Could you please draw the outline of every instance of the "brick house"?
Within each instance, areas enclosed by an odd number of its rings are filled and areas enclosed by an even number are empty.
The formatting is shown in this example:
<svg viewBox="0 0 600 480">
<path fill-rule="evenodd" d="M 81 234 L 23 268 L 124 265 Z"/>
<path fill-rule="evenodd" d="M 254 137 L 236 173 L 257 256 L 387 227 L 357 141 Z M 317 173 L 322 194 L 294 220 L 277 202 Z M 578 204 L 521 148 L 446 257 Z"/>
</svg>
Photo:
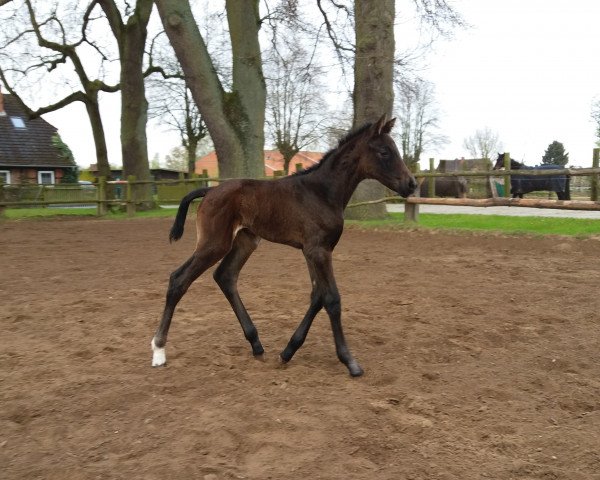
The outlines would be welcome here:
<svg viewBox="0 0 600 480">
<path fill-rule="evenodd" d="M 289 167 L 289 173 L 296 173 L 296 165 L 301 164 L 304 170 L 316 164 L 321 160 L 323 153 L 319 152 L 315 152 L 301 151 L 292 158 Z M 214 151 L 196 160 L 195 165 L 195 173 L 202 174 L 205 169 L 209 177 L 218 178 L 218 165 L 216 153 Z M 278 150 L 264 150 L 265 177 L 272 177 L 276 171 L 283 171 L 283 157 Z"/>
<path fill-rule="evenodd" d="M 0 90 L 0 181 L 5 184 L 50 184 L 59 183 L 66 170 L 76 166 L 74 162 L 63 157 L 60 150 L 53 144 L 52 139 L 57 133 L 57 129 L 42 118 L 28 119 L 27 115 L 13 95 L 3 94 Z"/>
</svg>

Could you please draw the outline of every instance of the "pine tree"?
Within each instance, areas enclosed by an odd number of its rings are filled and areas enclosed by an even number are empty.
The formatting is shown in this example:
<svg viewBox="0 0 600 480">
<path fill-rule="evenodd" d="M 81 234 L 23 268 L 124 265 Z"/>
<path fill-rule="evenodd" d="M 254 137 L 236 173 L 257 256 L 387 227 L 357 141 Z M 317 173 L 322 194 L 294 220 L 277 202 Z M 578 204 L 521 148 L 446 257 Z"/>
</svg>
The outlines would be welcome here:
<svg viewBox="0 0 600 480">
<path fill-rule="evenodd" d="M 542 163 L 545 165 L 551 165 L 566 166 L 569 160 L 568 155 L 565 151 L 564 145 L 560 142 L 554 140 L 548 147 L 545 152 L 542 158 Z"/>
</svg>

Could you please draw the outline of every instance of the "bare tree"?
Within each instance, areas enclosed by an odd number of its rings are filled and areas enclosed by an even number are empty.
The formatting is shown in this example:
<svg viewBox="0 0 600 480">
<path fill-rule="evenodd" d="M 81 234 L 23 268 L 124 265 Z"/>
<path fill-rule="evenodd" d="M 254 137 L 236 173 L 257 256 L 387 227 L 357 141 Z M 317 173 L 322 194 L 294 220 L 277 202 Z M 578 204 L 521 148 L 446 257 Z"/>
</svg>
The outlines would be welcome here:
<svg viewBox="0 0 600 480">
<path fill-rule="evenodd" d="M 393 82 L 395 45 L 394 34 L 395 0 L 355 0 L 354 8 L 355 28 L 354 84 L 353 95 L 354 115 L 353 124 L 355 128 L 369 122 L 374 122 L 383 114 L 391 115 L 393 108 Z M 385 196 L 385 189 L 379 182 L 372 180 L 364 180 L 357 188 L 352 198 L 351 202 L 379 199 Z M 379 203 L 348 209 L 346 216 L 353 219 L 382 218 L 387 215 L 384 203 Z"/>
<path fill-rule="evenodd" d="M 62 17 L 69 18 L 58 13 L 58 3 L 45 11 L 43 18 L 39 19 L 32 2 L 25 0 L 25 11 L 17 9 L 9 13 L 5 11 L 5 24 L 11 26 L 11 30 L 4 29 L 0 59 L 0 76 L 8 92 L 18 99 L 31 118 L 35 118 L 47 113 L 52 112 L 78 101 L 84 104 L 89 118 L 95 145 L 98 170 L 101 175 L 109 177 L 110 173 L 105 136 L 99 105 L 99 92 L 116 92 L 119 85 L 109 85 L 99 78 L 94 79 L 89 76 L 80 53 L 84 51 L 87 55 L 96 49 L 89 49 L 84 33 L 90 20 L 90 9 L 83 14 L 83 21 L 80 29 L 74 28 L 72 24 L 65 24 Z M 73 91 L 56 102 L 33 110 L 17 92 L 13 85 L 19 85 L 21 91 L 32 90 L 36 82 L 50 84 L 50 75 L 54 73 L 63 79 L 62 83 L 69 87 L 69 81 L 64 81 L 65 68 L 60 68 L 68 62 L 75 73 L 82 89 Z M 103 72 L 103 65 L 107 58 L 100 54 L 98 71 Z M 79 33 L 78 38 L 73 33 Z"/>
<path fill-rule="evenodd" d="M 184 169 L 190 177 L 195 171 L 195 163 L 199 142 L 208 135 L 208 131 L 201 115 L 184 81 L 175 79 L 168 80 L 151 81 L 149 89 L 151 101 L 150 106 L 150 117 L 160 119 L 161 125 L 166 125 L 168 129 L 178 133 L 181 141 L 181 145 L 186 153 L 186 165 Z"/>
<path fill-rule="evenodd" d="M 463 144 L 464 148 L 469 152 L 469 154 L 476 158 L 490 159 L 493 153 L 502 150 L 502 143 L 500 142 L 498 134 L 489 127 L 486 126 L 482 129 L 477 129 L 473 135 L 464 139 Z"/>
<path fill-rule="evenodd" d="M 448 142 L 447 138 L 439 132 L 439 112 L 435 98 L 433 84 L 420 78 L 402 78 L 395 82 L 396 90 L 395 104 L 399 122 L 396 134 L 399 138 L 402 155 L 405 162 L 410 166 L 419 163 L 422 152 L 426 149 L 434 149 Z"/>
<path fill-rule="evenodd" d="M 125 175 L 134 175 L 141 180 L 149 180 L 149 171 L 146 136 L 147 106 L 144 91 L 144 77 L 159 69 L 155 67 L 144 70 L 143 65 L 147 26 L 153 6 L 153 0 L 138 0 L 134 6 L 126 3 L 123 15 L 114 0 L 91 0 L 84 11 L 67 10 L 58 2 L 46 7 L 46 12 L 41 20 L 37 19 L 36 8 L 42 9 L 41 3 L 25 0 L 31 29 L 27 28 L 22 22 L 7 43 L 12 47 L 19 43 L 26 43 L 27 36 L 34 34 L 38 45 L 41 49 L 36 61 L 18 61 L 32 57 L 28 51 L 14 60 L 5 71 L 19 82 L 19 78 L 28 78 L 33 70 L 46 70 L 44 80 L 61 65 L 70 62 L 84 90 L 68 94 L 62 100 L 33 111 L 21 100 L 30 115 L 34 117 L 59 109 L 75 101 L 82 101 L 85 105 L 89 116 L 96 147 L 98 170 L 102 176 L 110 176 L 103 125 L 100 115 L 98 93 L 122 91 L 121 114 L 121 145 L 123 166 Z M 119 62 L 121 67 L 119 82 L 109 86 L 103 80 L 89 78 L 87 72 L 93 68 L 101 72 L 115 69 L 111 67 L 115 50 L 106 39 L 106 30 L 101 34 L 96 34 L 104 25 L 103 20 L 107 21 L 116 41 Z M 138 191 L 139 199 L 149 202 L 151 196 L 150 187 L 143 187 Z M 96 54 L 96 61 L 90 61 L 90 53 Z M 3 75 L 4 82 L 8 84 L 8 79 Z M 73 38 L 76 32 L 79 37 Z"/>
<path fill-rule="evenodd" d="M 309 52 L 302 45 L 302 41 L 295 35 L 288 35 L 281 45 L 274 45 L 268 54 L 266 62 L 268 96 L 267 97 L 267 127 L 276 147 L 284 158 L 284 173 L 288 174 L 290 161 L 299 151 L 316 142 L 323 133 L 327 118 L 326 105 L 323 94 L 324 86 L 321 81 L 322 72 L 314 59 L 314 51 Z"/>
<path fill-rule="evenodd" d="M 219 175 L 225 177 L 238 177 L 242 176 L 259 177 L 264 176 L 264 129 L 266 93 L 258 34 L 261 25 L 258 8 L 258 0 L 225 0 L 232 54 L 232 76 L 231 89 L 227 91 L 218 75 L 204 39 L 193 16 L 188 0 L 155 0 L 164 27 L 185 75 L 187 84 L 212 137 L 219 162 Z"/>
<path fill-rule="evenodd" d="M 153 0 L 137 0 L 133 8 L 129 3 L 125 3 L 125 10 L 122 14 L 114 0 L 93 0 L 89 6 L 91 11 L 97 3 L 103 12 L 118 46 L 120 69 L 121 113 L 121 147 L 124 176 L 133 175 L 139 180 L 149 180 L 150 176 L 147 147 L 146 129 L 148 104 L 145 96 L 144 75 L 144 58 L 148 24 L 153 6 Z M 147 184 L 138 189 L 138 198 L 150 207 L 151 201 L 151 186 Z"/>
<path fill-rule="evenodd" d="M 350 55 L 354 60 L 354 85 L 353 89 L 354 111 L 354 125 L 373 120 L 385 112 L 392 113 L 393 93 L 392 81 L 395 67 L 397 75 L 405 69 L 409 61 L 414 60 L 415 54 L 403 52 L 399 55 L 395 53 L 394 22 L 396 13 L 394 0 L 354 0 L 354 4 L 346 0 L 317 0 L 317 4 L 324 20 L 324 25 L 342 65 Z M 443 35 L 448 35 L 454 27 L 465 26 L 461 17 L 446 0 L 413 0 L 413 4 L 424 25 Z M 366 187 L 362 183 L 356 191 L 353 201 L 372 200 L 382 197 L 384 192 L 378 186 Z M 385 210 L 383 205 L 367 209 L 355 209 L 348 213 L 356 218 L 372 218 L 385 215 Z M 339 23 L 344 27 L 352 25 L 355 35 L 353 40 L 349 39 L 345 31 L 338 28 Z M 336 15 L 342 18 L 341 22 L 331 21 Z M 432 45 L 430 40 L 425 47 Z"/>
</svg>

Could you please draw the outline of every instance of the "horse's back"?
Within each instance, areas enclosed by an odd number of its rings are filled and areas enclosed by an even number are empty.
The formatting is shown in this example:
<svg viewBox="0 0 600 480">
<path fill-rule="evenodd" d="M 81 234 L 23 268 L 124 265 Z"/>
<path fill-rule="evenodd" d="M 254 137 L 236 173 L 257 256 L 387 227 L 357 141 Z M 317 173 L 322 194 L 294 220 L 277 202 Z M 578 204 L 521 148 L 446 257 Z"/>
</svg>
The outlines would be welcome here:
<svg viewBox="0 0 600 480">
<path fill-rule="evenodd" d="M 515 175 L 511 177 L 511 186 L 513 187 L 514 193 L 523 194 L 535 191 L 552 191 L 557 193 L 568 191 L 568 183 L 569 179 L 567 175 L 555 175 L 533 176 Z M 556 165 L 541 165 L 533 167 L 522 166 L 522 170 L 562 170 L 564 167 Z"/>
<path fill-rule="evenodd" d="M 258 236 L 270 241 L 302 248 L 309 235 L 310 226 L 317 224 L 331 224 L 333 228 L 337 228 L 337 218 L 321 205 L 300 180 L 289 177 L 274 180 L 238 179 L 226 181 L 210 191 L 205 197 L 198 210 L 198 236 L 233 235 L 241 228 L 246 228 Z"/>
</svg>

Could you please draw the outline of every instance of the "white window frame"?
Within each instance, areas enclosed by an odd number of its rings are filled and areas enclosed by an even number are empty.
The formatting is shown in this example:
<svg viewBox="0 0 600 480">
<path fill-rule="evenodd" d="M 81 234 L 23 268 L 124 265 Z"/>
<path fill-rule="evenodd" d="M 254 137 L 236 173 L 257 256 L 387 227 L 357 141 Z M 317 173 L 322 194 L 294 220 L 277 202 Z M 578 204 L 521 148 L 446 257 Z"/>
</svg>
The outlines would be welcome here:
<svg viewBox="0 0 600 480">
<path fill-rule="evenodd" d="M 11 184 L 11 172 L 8 170 L 0 170 L 0 174 L 4 174 L 5 175 L 5 179 L 4 184 Z"/>
<path fill-rule="evenodd" d="M 37 172 L 38 182 L 38 184 L 43 185 L 54 185 L 55 183 L 55 172 L 51 170 L 49 171 L 41 171 L 41 170 Z M 44 174 L 49 174 L 51 178 L 51 182 L 49 183 L 44 183 L 42 182 L 42 178 Z"/>
</svg>

